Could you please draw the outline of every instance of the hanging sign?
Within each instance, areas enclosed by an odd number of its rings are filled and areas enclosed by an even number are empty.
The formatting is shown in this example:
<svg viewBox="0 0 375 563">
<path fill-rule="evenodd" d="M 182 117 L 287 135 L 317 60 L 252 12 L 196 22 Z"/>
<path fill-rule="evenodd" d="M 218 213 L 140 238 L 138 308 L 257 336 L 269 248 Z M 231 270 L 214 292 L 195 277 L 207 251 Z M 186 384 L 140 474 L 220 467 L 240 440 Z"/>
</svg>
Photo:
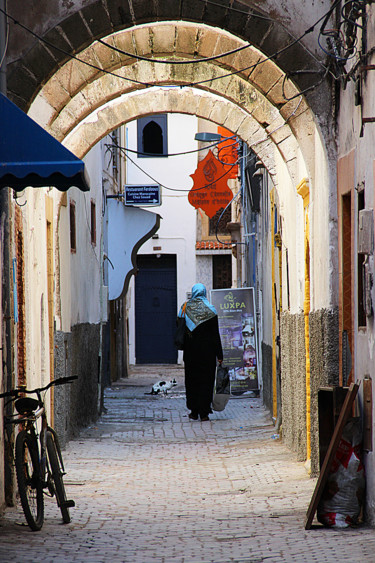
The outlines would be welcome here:
<svg viewBox="0 0 375 563">
<path fill-rule="evenodd" d="M 160 185 L 156 184 L 152 185 L 125 185 L 125 189 L 124 196 L 126 205 L 132 205 L 144 207 L 147 206 L 161 206 L 161 198 Z"/>
<path fill-rule="evenodd" d="M 258 374 L 258 353 L 254 294 L 254 288 L 211 290 L 211 301 L 217 311 L 224 358 L 223 364 L 229 368 L 231 395 L 242 395 L 259 389 Z"/>
<path fill-rule="evenodd" d="M 227 184 L 228 175 L 228 171 L 223 163 L 216 159 L 211 150 L 210 150 L 204 159 L 199 162 L 196 171 L 190 176 L 193 178 L 194 184 L 188 195 L 188 200 L 191 205 L 196 208 L 200 208 L 211 218 L 221 209 L 226 207 L 233 197 L 232 192 Z"/>
<path fill-rule="evenodd" d="M 237 179 L 239 171 L 237 161 L 238 163 L 238 152 L 239 144 L 232 132 L 223 127 L 218 126 L 218 133 L 223 137 L 223 141 L 217 144 L 217 150 L 218 158 L 222 163 L 226 163 L 225 168 L 228 172 L 227 179 Z"/>
</svg>

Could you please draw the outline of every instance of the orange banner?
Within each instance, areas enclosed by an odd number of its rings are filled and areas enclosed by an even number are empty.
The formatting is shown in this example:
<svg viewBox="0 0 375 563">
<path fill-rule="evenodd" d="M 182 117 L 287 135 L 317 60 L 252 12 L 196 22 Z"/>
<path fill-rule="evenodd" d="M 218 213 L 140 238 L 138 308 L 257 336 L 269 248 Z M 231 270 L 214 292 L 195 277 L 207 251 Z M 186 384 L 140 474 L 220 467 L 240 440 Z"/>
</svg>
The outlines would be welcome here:
<svg viewBox="0 0 375 563">
<path fill-rule="evenodd" d="M 218 133 L 224 138 L 229 137 L 233 137 L 223 141 L 217 145 L 218 154 L 218 158 L 222 163 L 226 163 L 229 165 L 224 167 L 228 172 L 227 179 L 236 179 L 238 176 L 238 143 L 236 138 L 233 133 L 228 130 L 224 127 L 218 126 Z"/>
<path fill-rule="evenodd" d="M 193 178 L 194 184 L 188 195 L 188 200 L 191 205 L 196 208 L 200 208 L 211 218 L 221 209 L 226 207 L 233 197 L 232 192 L 227 184 L 228 174 L 228 167 L 221 163 L 213 154 L 211 149 L 205 158 L 199 162 L 196 171 L 190 176 Z"/>
</svg>

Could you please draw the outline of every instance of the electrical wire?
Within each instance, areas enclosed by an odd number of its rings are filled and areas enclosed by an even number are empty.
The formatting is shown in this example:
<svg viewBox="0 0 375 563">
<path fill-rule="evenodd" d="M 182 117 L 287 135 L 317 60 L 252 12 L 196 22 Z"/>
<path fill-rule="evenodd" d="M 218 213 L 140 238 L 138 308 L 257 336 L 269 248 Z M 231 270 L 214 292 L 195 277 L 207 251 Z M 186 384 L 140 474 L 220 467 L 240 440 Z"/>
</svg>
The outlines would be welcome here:
<svg viewBox="0 0 375 563">
<path fill-rule="evenodd" d="M 118 48 L 98 38 L 96 41 L 114 51 L 124 55 L 128 56 L 137 60 L 151 62 L 156 63 L 176 65 L 187 64 L 193 64 L 205 62 L 208 62 L 231 55 L 251 47 L 253 46 L 249 43 L 247 44 L 221 54 L 203 58 L 197 59 L 184 60 L 164 59 L 156 59 L 128 52 Z"/>
<path fill-rule="evenodd" d="M 322 16 L 309 28 L 305 32 L 299 39 L 294 36 L 287 27 L 280 21 L 274 19 L 268 16 L 266 16 L 257 12 L 241 10 L 232 6 L 228 5 L 226 9 L 234 13 L 239 13 L 247 16 L 253 18 L 261 19 L 265 21 L 269 21 L 278 25 L 293 39 L 298 41 L 304 37 L 304 36 L 313 31 L 316 26 L 326 17 L 326 13 Z M 301 47 L 321 66 L 325 69 L 325 65 L 316 57 L 314 53 L 307 48 L 302 42 Z M 207 5 L 212 5 L 221 8 L 225 7 L 223 5 L 218 3 L 211 0 L 198 0 L 202 2 Z M 336 3 L 338 3 L 342 0 L 336 0 Z M 331 13 L 332 6 L 329 11 Z M 348 0 L 351 1 L 357 1 L 355 0 Z"/>
<path fill-rule="evenodd" d="M 272 60 L 280 55 L 300 41 L 300 40 L 304 35 L 289 44 L 271 55 L 253 64 L 243 68 L 225 74 L 194 82 L 188 83 L 184 87 L 192 87 L 214 81 L 219 80 L 243 73 L 245 71 L 252 70 L 268 61 Z"/>
<path fill-rule="evenodd" d="M 230 173 L 231 167 L 222 175 L 217 178 L 212 182 L 198 188 L 183 189 L 173 188 L 166 186 L 158 181 L 152 176 L 148 173 L 140 166 L 128 155 L 126 155 L 126 158 L 143 173 L 148 177 L 154 182 L 164 188 L 170 191 L 177 192 L 190 192 L 199 191 L 207 188 L 215 184 L 220 180 Z M 127 151 L 123 147 L 117 146 L 123 152 Z"/>
<path fill-rule="evenodd" d="M 140 166 L 126 153 L 131 150 L 114 143 L 114 147 L 120 150 L 133 165 L 137 167 L 137 168 L 154 182 L 167 190 L 177 192 L 184 192 L 199 191 L 207 188 L 214 184 L 231 172 L 232 168 L 240 162 L 245 157 L 243 156 L 238 158 L 234 164 L 221 163 L 228 167 L 228 170 L 221 176 L 215 179 L 216 180 L 199 188 L 183 189 L 169 187 L 157 181 L 154 177 L 149 174 Z M 284 122 L 273 130 L 267 133 L 265 138 L 255 142 L 248 146 L 252 148 L 267 141 L 274 133 L 286 125 L 291 118 L 295 115 L 302 101 L 302 95 L 300 95 L 300 100 L 293 111 Z M 222 143 L 223 141 L 218 141 L 216 144 Z M 232 138 L 232 136 L 224 139 L 225 140 Z M 130 151 L 134 153 L 138 151 Z M 179 153 L 175 153 L 176 157 Z"/>
<path fill-rule="evenodd" d="M 287 102 L 291 101 L 302 95 L 306 94 L 306 92 L 310 91 L 316 88 L 321 84 L 323 83 L 328 74 L 328 68 L 327 70 L 319 81 L 309 87 L 305 88 L 302 92 L 299 92 L 293 96 L 289 97 L 286 95 L 285 90 L 285 83 L 288 78 L 289 80 L 289 77 L 294 75 L 307 73 L 312 72 L 310 73 L 315 73 L 315 71 L 294 71 L 284 76 L 282 84 L 282 92 L 283 96 Z"/>
<path fill-rule="evenodd" d="M 217 221 L 215 229 L 215 237 L 217 241 L 221 244 L 230 244 L 234 245 L 245 244 L 247 243 L 238 242 L 234 242 L 228 243 L 228 241 L 221 241 L 218 237 L 218 227 L 221 220 L 224 215 L 226 210 L 230 207 L 233 202 L 238 196 L 238 195 L 242 193 L 242 187 L 234 196 L 231 200 L 226 206 L 223 210 Z"/>
<path fill-rule="evenodd" d="M 6 25 L 6 36 L 4 48 L 4 51 L 1 57 L 0 62 L 0 70 L 5 60 L 6 55 L 8 47 L 9 37 L 9 24 L 8 20 L 7 20 Z M 6 1 L 5 4 L 5 10 L 7 9 L 6 6 Z M 7 16 L 6 15 L 6 20 L 7 18 Z"/>
<path fill-rule="evenodd" d="M 364 27 L 355 21 L 347 17 L 344 13 L 344 11 L 347 5 L 352 4 L 362 4 L 365 8 L 366 4 L 364 1 L 356 0 L 349 0 L 343 4 L 341 11 L 341 14 L 344 20 L 345 20 L 356 27 L 360 28 L 361 29 Z"/>
<path fill-rule="evenodd" d="M 75 60 L 89 67 L 108 75 L 128 81 L 137 84 L 147 87 L 153 86 L 152 84 L 125 77 L 120 75 L 104 69 L 87 61 L 82 60 L 77 56 L 55 45 L 49 41 L 40 36 L 32 30 L 26 26 L 22 24 L 1 8 L 0 7 L 0 12 L 7 16 L 8 18 L 12 20 L 14 24 L 19 26 L 23 29 L 28 32 L 40 41 L 51 48 L 56 50 L 62 53 L 71 59 Z"/>
<path fill-rule="evenodd" d="M 230 137 L 224 137 L 220 140 L 201 148 L 175 153 L 163 154 L 163 157 L 170 157 L 187 155 L 198 152 L 207 150 L 220 144 L 228 139 L 233 139 L 231 138 L 237 137 L 235 135 Z M 139 151 L 125 147 L 121 147 L 117 144 L 105 144 L 105 146 L 109 148 L 113 147 L 120 148 L 128 152 L 133 153 L 139 156 L 143 156 L 152 157 L 156 155 L 152 153 L 147 153 Z"/>
<path fill-rule="evenodd" d="M 303 38 L 314 30 L 315 26 L 323 20 L 327 21 L 334 8 L 341 0 L 336 0 L 336 1 L 327 13 L 322 16 L 309 28 L 299 37 L 294 39 L 291 43 L 262 60 L 250 66 L 228 73 L 224 75 L 210 78 L 206 80 L 193 82 L 185 85 L 175 86 L 180 88 L 188 86 L 190 87 L 210 82 L 229 77 L 254 68 L 267 61 L 275 58 L 293 46 L 297 43 L 300 43 Z M 67 56 L 100 72 L 134 83 L 147 87 L 151 87 L 152 84 L 125 77 L 104 69 L 98 66 L 83 60 L 43 38 L 26 26 L 22 24 L 4 10 L 0 8 L 0 12 L 4 13 L 8 17 L 12 20 L 15 25 L 19 25 L 23 29 L 31 34 L 37 39 L 51 48 L 55 49 Z M 321 62 L 316 59 L 325 70 L 328 70 Z M 248 15 L 258 16 L 249 12 Z M 229 5 L 227 9 L 231 9 Z"/>
<path fill-rule="evenodd" d="M 365 2 L 361 0 L 349 0 L 345 2 L 340 11 L 343 21 L 341 21 L 336 29 L 326 29 L 329 17 L 341 1 L 336 0 L 327 14 L 320 28 L 318 39 L 318 45 L 325 54 L 336 61 L 340 76 L 344 73 L 348 75 L 344 66 L 347 61 L 357 57 L 358 51 L 356 47 L 358 39 L 354 32 L 356 27 L 362 29 L 362 26 L 355 21 L 359 16 L 363 15 L 361 8 L 366 6 Z M 321 44 L 321 36 L 326 38 L 328 50 Z M 348 15 L 344 12 L 349 5 L 353 5 Z M 346 27 L 345 34 L 341 28 L 345 25 Z"/>
</svg>

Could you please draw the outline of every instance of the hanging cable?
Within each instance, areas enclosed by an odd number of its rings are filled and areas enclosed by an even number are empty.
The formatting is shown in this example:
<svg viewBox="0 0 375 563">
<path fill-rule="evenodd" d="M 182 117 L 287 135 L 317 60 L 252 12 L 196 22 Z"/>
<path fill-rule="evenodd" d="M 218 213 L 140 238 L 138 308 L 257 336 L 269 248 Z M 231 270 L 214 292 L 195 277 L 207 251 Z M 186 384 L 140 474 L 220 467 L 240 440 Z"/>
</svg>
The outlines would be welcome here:
<svg viewBox="0 0 375 563">
<path fill-rule="evenodd" d="M 224 163 L 229 169 L 221 176 L 214 181 L 199 188 L 184 189 L 172 188 L 158 182 L 154 177 L 149 174 L 130 157 L 126 152 L 131 150 L 121 146 L 117 142 L 113 145 L 120 150 L 132 164 L 138 168 L 143 173 L 151 179 L 151 180 L 165 189 L 176 192 L 183 192 L 198 191 L 209 187 L 224 177 L 231 172 L 232 167 L 240 163 L 244 156 L 239 157 L 236 162 L 232 164 Z M 251 148 L 255 147 L 265 142 L 277 131 L 286 125 L 291 118 L 295 115 L 302 101 L 302 96 L 300 95 L 299 101 L 295 108 L 283 123 L 271 131 L 267 133 L 265 138 L 250 144 L 248 147 Z M 236 137 L 234 134 L 232 137 L 228 137 L 221 141 L 217 141 L 214 146 L 232 138 Z M 134 153 L 138 151 L 130 151 Z M 176 157 L 179 153 L 175 153 Z"/>
<path fill-rule="evenodd" d="M 17 25 L 32 35 L 37 39 L 49 47 L 58 51 L 70 58 L 104 74 L 106 74 L 137 84 L 147 87 L 153 86 L 148 83 L 125 77 L 104 69 L 87 61 L 82 60 L 78 57 L 59 47 L 55 45 L 49 41 L 43 38 L 26 26 L 22 24 L 0 7 L 0 12 L 6 15 L 10 19 L 12 20 L 15 25 Z"/>
<path fill-rule="evenodd" d="M 226 211 L 231 205 L 233 202 L 238 196 L 238 195 L 242 193 L 242 187 L 234 196 L 231 200 L 223 210 L 217 221 L 215 229 L 215 237 L 217 241 L 221 244 L 230 244 L 234 245 L 245 244 L 247 243 L 237 242 L 233 242 L 229 243 L 226 241 L 221 241 L 218 237 L 218 227 L 220 222 Z"/>
<path fill-rule="evenodd" d="M 176 153 L 172 153 L 164 154 L 163 157 L 170 157 L 188 155 L 190 154 L 207 150 L 218 145 L 224 141 L 233 138 L 237 136 L 230 137 L 224 137 L 220 140 L 206 146 L 188 151 L 185 151 Z M 147 153 L 139 151 L 125 147 L 121 147 L 115 144 L 105 144 L 105 146 L 109 148 L 113 147 L 120 148 L 125 151 L 135 154 L 139 156 L 143 156 L 150 157 L 155 155 L 151 153 Z"/>
<path fill-rule="evenodd" d="M 336 1 L 327 14 L 320 28 L 318 39 L 319 46 L 325 54 L 335 61 L 339 74 L 339 79 L 343 74 L 348 75 L 345 69 L 345 63 L 349 60 L 357 57 L 357 49 L 356 47 L 358 40 L 356 33 L 356 28 L 362 29 L 363 26 L 358 23 L 357 19 L 365 13 L 361 10 L 366 7 L 366 2 L 361 0 L 348 0 L 341 8 L 340 12 L 342 19 L 337 28 L 331 29 L 326 29 L 329 18 L 334 10 L 340 2 Z M 327 45 L 326 49 L 322 44 L 321 37 L 325 38 Z"/>
<path fill-rule="evenodd" d="M 313 90 L 323 83 L 328 74 L 328 68 L 327 70 L 319 81 L 294 95 L 295 96 L 288 97 L 285 92 L 285 83 L 287 79 L 292 76 L 300 74 L 313 73 L 315 71 L 295 71 L 291 72 L 284 76 L 282 84 L 282 92 L 283 96 L 287 102 L 291 101 L 305 94 L 309 91 Z"/>
<path fill-rule="evenodd" d="M 0 70 L 5 60 L 5 59 L 8 47 L 9 35 L 9 26 L 8 17 L 5 15 L 7 21 L 6 22 L 6 36 L 5 41 L 4 50 L 1 56 L 0 61 Z M 5 4 L 5 10 L 7 9 L 6 6 L 6 1 Z"/>
<path fill-rule="evenodd" d="M 231 55 L 251 47 L 253 46 L 249 43 L 239 47 L 227 52 L 209 57 L 202 58 L 198 59 L 182 60 L 167 59 L 169 60 L 162 59 L 158 59 L 147 57 L 133 53 L 128 52 L 118 48 L 98 38 L 96 41 L 114 51 L 124 55 L 128 56 L 137 60 L 150 62 L 157 63 L 174 65 L 191 64 L 201 63 L 204 62 L 208 62 Z"/>
<path fill-rule="evenodd" d="M 184 85 L 174 86 L 180 88 L 188 86 L 190 87 L 225 78 L 238 74 L 247 70 L 253 69 L 267 61 L 275 58 L 298 43 L 308 34 L 312 32 L 317 24 L 324 19 L 328 21 L 330 15 L 334 8 L 340 0 L 336 0 L 336 1 L 329 11 L 320 18 L 308 29 L 299 37 L 294 39 L 291 43 L 262 60 L 250 66 L 228 73 L 224 75 L 210 78 L 206 80 L 194 82 Z M 80 58 L 57 46 L 40 36 L 32 30 L 14 18 L 4 10 L 0 8 L 0 12 L 4 13 L 8 17 L 17 25 L 51 48 L 56 50 L 73 59 L 100 72 L 137 84 L 147 87 L 151 87 L 152 84 L 125 77 L 104 69 L 87 61 L 81 60 Z M 326 68 L 321 62 L 317 60 L 324 70 Z"/>
<path fill-rule="evenodd" d="M 199 191 L 207 188 L 211 186 L 221 179 L 225 177 L 229 173 L 231 169 L 227 170 L 223 175 L 217 178 L 212 182 L 198 188 L 183 189 L 173 188 L 167 186 L 159 182 L 134 161 L 130 156 L 126 154 L 126 158 L 143 173 L 154 182 L 164 188 L 170 191 L 179 192 L 184 192 Z M 126 153 L 126 148 L 117 145 L 121 152 Z"/>
</svg>

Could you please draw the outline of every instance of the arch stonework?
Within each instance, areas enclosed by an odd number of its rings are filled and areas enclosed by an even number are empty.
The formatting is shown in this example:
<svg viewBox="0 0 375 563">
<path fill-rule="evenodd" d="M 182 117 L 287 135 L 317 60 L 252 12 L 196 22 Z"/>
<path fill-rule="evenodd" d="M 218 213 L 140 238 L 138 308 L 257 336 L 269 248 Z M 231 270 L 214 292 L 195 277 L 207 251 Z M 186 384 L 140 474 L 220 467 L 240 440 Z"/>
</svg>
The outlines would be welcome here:
<svg viewBox="0 0 375 563">
<path fill-rule="evenodd" d="M 64 141 L 64 145 L 75 154 L 81 158 L 102 138 L 114 129 L 139 117 L 152 113 L 179 113 L 193 115 L 203 118 L 223 126 L 235 133 L 250 146 L 254 145 L 254 150 L 258 155 L 273 178 L 273 182 L 277 182 L 275 175 L 274 148 L 272 140 L 264 132 L 259 129 L 257 122 L 244 111 L 233 103 L 206 92 L 200 92 L 194 89 L 186 88 L 182 94 L 177 92 L 155 87 L 155 88 L 119 97 L 111 103 L 100 109 L 86 120 L 81 121 Z"/>
<path fill-rule="evenodd" d="M 151 61 L 134 62 L 134 58 L 121 54 L 96 41 L 80 54 L 81 59 L 117 75 L 100 72 L 89 67 L 76 60 L 69 61 L 42 87 L 31 106 L 29 114 L 59 140 L 63 141 L 77 125 L 102 106 L 125 94 L 145 91 L 145 86 L 132 81 L 146 82 L 150 86 L 163 86 L 180 85 L 175 94 L 168 89 L 169 104 L 163 106 L 166 111 L 186 111 L 181 109 L 185 102 L 178 101 L 191 97 L 190 83 L 205 81 L 199 85 L 203 98 L 199 104 L 199 96 L 194 96 L 192 107 L 202 116 L 217 122 L 225 121 L 225 126 L 244 140 L 258 152 L 264 153 L 262 140 L 267 139 L 274 143 L 288 167 L 291 177 L 296 184 L 301 180 L 296 177 L 296 149 L 300 145 L 311 179 L 314 175 L 315 127 L 313 115 L 306 101 L 278 67 L 253 47 L 226 57 L 224 66 L 218 61 L 183 65 L 161 64 Z M 129 29 L 106 38 L 106 42 L 124 51 L 141 53 L 145 56 L 158 55 L 165 59 L 192 60 L 194 56 L 209 57 L 222 52 L 244 46 L 245 42 L 220 29 L 184 22 L 156 23 Z M 101 112 L 108 123 L 101 121 L 86 134 L 76 155 L 81 157 L 110 130 L 129 119 L 110 116 L 108 112 Z M 204 91 L 214 94 L 231 103 L 226 106 L 229 115 L 223 116 L 224 106 L 217 101 L 213 107 L 202 107 L 210 103 Z M 137 114 L 129 106 L 136 104 L 136 97 L 129 97 L 126 113 L 136 118 Z M 284 99 L 283 90 L 288 97 L 297 96 L 289 102 Z M 234 111 L 234 106 L 242 109 L 241 118 L 238 111 Z M 215 119 L 215 108 L 221 115 Z M 200 39 L 197 52 L 197 33 Z M 148 108 L 159 106 L 151 103 Z M 224 76 L 218 80 L 210 80 L 220 76 Z M 244 122 L 244 116 L 252 118 Z M 251 66 L 260 62 L 260 66 Z M 142 115 L 148 111 L 142 109 Z"/>
<path fill-rule="evenodd" d="M 8 52 L 8 83 L 9 95 L 21 108 L 26 110 L 37 93 L 40 85 L 45 83 L 68 59 L 68 53 L 76 54 L 91 44 L 96 39 L 140 24 L 165 21 L 190 21 L 225 30 L 242 39 L 248 41 L 268 57 L 281 50 L 276 63 L 287 73 L 298 72 L 294 79 L 300 90 L 314 86 L 325 69 L 321 59 L 323 52 L 317 48 L 316 32 L 310 23 L 318 20 L 330 7 L 330 0 L 322 0 L 316 5 L 298 0 L 291 0 L 286 4 L 271 0 L 263 0 L 259 10 L 259 1 L 245 0 L 238 2 L 223 1 L 210 4 L 199 0 L 100 0 L 77 0 L 68 3 L 64 0 L 53 0 L 49 2 L 42 2 L 29 11 L 24 10 L 23 4 L 10 3 L 8 9 L 11 16 L 41 36 L 48 44 L 41 42 L 33 35 L 11 21 L 12 30 Z M 320 95 L 309 94 L 311 106 L 319 113 L 329 84 Z M 202 50 L 204 42 L 211 49 L 205 37 L 198 34 L 194 42 L 198 50 Z M 222 50 L 223 44 L 217 47 Z"/>
<path fill-rule="evenodd" d="M 229 5 L 241 7 L 261 5 L 281 20 L 285 4 L 275 0 L 231 2 L 223 0 L 212 5 L 201 0 L 81 0 L 52 0 L 35 7 L 32 14 L 22 14 L 22 4 L 8 6 L 11 14 L 34 29 L 49 45 L 40 41 L 15 26 L 12 31 L 7 73 L 9 97 L 78 156 L 82 157 L 106 134 L 120 125 L 140 116 L 160 112 L 192 113 L 227 127 L 250 145 L 263 161 L 282 193 L 281 212 L 292 218 L 284 231 L 285 241 L 291 244 L 293 260 L 293 299 L 296 308 L 285 313 L 283 331 L 298 336 L 289 338 L 283 351 L 292 363 L 284 370 L 293 392 L 300 366 L 295 366 L 293 350 L 286 347 L 299 339 L 299 295 L 304 282 L 298 269 L 303 262 L 298 237 L 302 227 L 297 218 L 299 202 L 294 188 L 308 174 L 311 193 L 311 249 L 312 261 L 311 282 L 312 308 L 325 314 L 332 303 L 332 286 L 336 284 L 335 223 L 335 147 L 331 137 L 330 84 L 321 78 L 326 70 L 319 60 L 311 40 L 308 45 L 297 42 L 278 56 L 275 62 L 266 58 L 292 42 L 291 35 L 270 18 L 255 9 L 246 16 L 230 11 Z M 177 66 L 152 60 L 139 62 L 128 56 L 112 51 L 97 41 L 100 37 L 123 50 L 155 59 L 175 58 L 188 60 L 216 55 L 250 42 L 252 46 L 238 53 L 212 61 Z M 309 10 L 306 21 L 316 21 L 331 3 L 327 0 L 305 8 L 310 3 L 290 0 L 289 28 L 303 26 L 303 10 Z M 304 449 L 303 424 L 290 424 L 289 441 L 302 457 Z M 70 58 L 69 53 L 104 70 L 96 70 Z M 54 194 L 57 215 L 63 204 L 61 194 Z M 295 448 L 293 443 L 295 435 L 303 437 Z M 54 232 L 58 248 L 58 226 Z M 126 77 L 144 84 L 129 82 Z M 303 97 L 298 94 L 310 88 Z M 305 396 L 300 393 L 301 406 Z M 275 169 L 282 173 L 276 178 Z M 103 71 L 121 75 L 117 77 Z"/>
</svg>

